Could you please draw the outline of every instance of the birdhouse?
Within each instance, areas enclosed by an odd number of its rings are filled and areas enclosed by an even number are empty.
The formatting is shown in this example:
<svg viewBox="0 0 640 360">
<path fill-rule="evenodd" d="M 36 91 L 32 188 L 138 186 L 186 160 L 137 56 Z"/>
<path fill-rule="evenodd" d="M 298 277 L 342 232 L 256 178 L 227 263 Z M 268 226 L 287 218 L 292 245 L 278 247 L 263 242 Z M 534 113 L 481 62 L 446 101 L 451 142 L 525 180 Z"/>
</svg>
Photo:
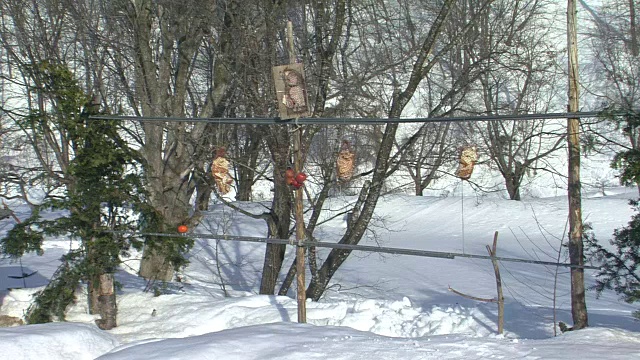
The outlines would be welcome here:
<svg viewBox="0 0 640 360">
<path fill-rule="evenodd" d="M 278 66 L 272 69 L 278 105 L 279 115 L 281 119 L 287 119 L 300 118 L 309 116 L 309 110 L 303 65 L 300 63 Z"/>
</svg>

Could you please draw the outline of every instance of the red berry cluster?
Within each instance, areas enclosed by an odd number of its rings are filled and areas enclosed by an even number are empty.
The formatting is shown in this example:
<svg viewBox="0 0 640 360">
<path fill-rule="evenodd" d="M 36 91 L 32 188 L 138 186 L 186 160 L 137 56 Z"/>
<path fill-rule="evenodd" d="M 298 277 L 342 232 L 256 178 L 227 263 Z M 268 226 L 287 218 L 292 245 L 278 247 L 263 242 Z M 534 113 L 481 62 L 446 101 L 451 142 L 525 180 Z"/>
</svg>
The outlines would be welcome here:
<svg viewBox="0 0 640 360">
<path fill-rule="evenodd" d="M 292 186 L 295 189 L 300 189 L 307 177 L 307 175 L 301 172 L 296 174 L 293 169 L 289 168 L 288 168 L 285 173 L 286 181 L 287 184 Z"/>
</svg>

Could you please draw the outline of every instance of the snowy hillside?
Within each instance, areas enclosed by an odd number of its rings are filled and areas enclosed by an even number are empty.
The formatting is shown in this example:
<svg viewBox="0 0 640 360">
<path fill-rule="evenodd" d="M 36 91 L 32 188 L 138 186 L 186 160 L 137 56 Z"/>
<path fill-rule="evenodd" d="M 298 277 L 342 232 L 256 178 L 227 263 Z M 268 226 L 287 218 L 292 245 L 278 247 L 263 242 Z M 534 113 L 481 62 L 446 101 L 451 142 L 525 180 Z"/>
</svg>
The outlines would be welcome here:
<svg viewBox="0 0 640 360">
<path fill-rule="evenodd" d="M 621 302 L 612 291 L 598 298 L 590 291 L 587 297 L 591 329 L 554 336 L 554 294 L 557 320 L 571 323 L 568 268 L 558 267 L 557 285 L 554 292 L 556 267 L 509 261 L 500 262 L 505 294 L 505 335 L 497 335 L 497 306 L 493 303 L 477 302 L 452 293 L 449 288 L 480 298 L 495 298 L 496 289 L 493 269 L 489 260 L 461 257 L 447 259 L 354 252 L 339 271 L 322 301 L 307 303 L 307 325 L 297 324 L 297 309 L 294 293 L 287 297 L 257 295 L 265 245 L 199 239 L 190 255 L 191 264 L 179 275 L 181 281 L 169 284 L 160 296 L 144 291 L 146 283 L 135 275 L 138 264 L 135 256 L 127 261 L 117 278 L 124 287 L 118 295 L 118 327 L 108 332 L 97 330 L 83 300 L 69 310 L 69 323 L 26 326 L 0 329 L 1 358 L 22 359 L 164 359 L 298 359 L 302 357 L 345 359 L 459 359 L 512 358 L 579 359 L 634 359 L 640 357 L 640 323 L 630 315 L 638 307 Z M 365 244 L 486 256 L 486 248 L 498 230 L 498 256 L 555 262 L 566 225 L 567 199 L 563 196 L 514 202 L 495 197 L 421 197 L 395 195 L 382 198 Z M 21 317 L 30 300 L 30 296 L 54 271 L 60 257 L 70 245 L 68 239 L 47 240 L 44 256 L 28 255 L 22 258 L 22 267 L 5 259 L 0 263 L 0 286 L 14 288 L 1 293 L 0 314 Z M 634 189 L 611 188 L 610 195 L 586 194 L 583 204 L 585 221 L 591 223 L 598 240 L 606 242 L 614 229 L 627 223 L 632 213 L 628 199 L 638 196 Z M 195 231 L 205 234 L 218 233 L 263 237 L 266 232 L 266 224 L 216 206 Z M 316 234 L 323 241 L 336 241 L 346 222 L 343 218 L 327 221 Z M 23 281 L 7 277 L 21 273 L 38 272 Z M 0 222 L 2 233 L 13 225 L 9 218 Z M 328 207 L 354 199 L 334 198 Z M 587 270 L 587 285 L 593 285 L 593 270 Z M 257 204 L 242 204 L 248 209 L 259 210 Z M 560 260 L 566 263 L 566 249 L 561 249 Z"/>
</svg>

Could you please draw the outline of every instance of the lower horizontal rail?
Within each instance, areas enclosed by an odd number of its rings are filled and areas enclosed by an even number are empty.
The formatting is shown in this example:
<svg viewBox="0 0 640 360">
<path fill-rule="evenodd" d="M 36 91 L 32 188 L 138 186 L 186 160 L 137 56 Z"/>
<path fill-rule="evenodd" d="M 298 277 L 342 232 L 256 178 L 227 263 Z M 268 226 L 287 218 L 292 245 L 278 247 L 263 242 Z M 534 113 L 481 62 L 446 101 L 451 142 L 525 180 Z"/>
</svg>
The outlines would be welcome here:
<svg viewBox="0 0 640 360">
<path fill-rule="evenodd" d="M 306 240 L 301 241 L 273 238 L 207 234 L 194 234 L 196 233 L 182 234 L 152 233 L 141 233 L 121 231 L 108 231 L 109 233 L 120 234 L 126 234 L 133 236 L 174 237 L 187 237 L 197 239 L 206 239 L 248 242 L 271 244 L 292 245 L 306 247 L 315 247 L 339 249 L 353 251 L 359 251 L 385 253 L 400 255 L 406 255 L 437 258 L 452 259 L 458 257 L 484 259 L 491 260 L 492 256 L 450 252 L 443 252 L 401 248 L 349 244 L 339 243 L 310 241 Z M 499 261 L 527 263 L 542 265 L 586 269 L 600 269 L 600 267 L 594 266 L 533 260 L 498 256 L 494 258 Z"/>
</svg>

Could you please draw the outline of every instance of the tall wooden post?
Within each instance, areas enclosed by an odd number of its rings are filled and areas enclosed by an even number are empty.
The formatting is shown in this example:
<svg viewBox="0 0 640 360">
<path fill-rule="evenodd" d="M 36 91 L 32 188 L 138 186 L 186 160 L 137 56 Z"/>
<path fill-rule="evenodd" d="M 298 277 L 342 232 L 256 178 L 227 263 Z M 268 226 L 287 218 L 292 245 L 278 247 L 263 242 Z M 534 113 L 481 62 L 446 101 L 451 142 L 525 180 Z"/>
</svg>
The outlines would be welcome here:
<svg viewBox="0 0 640 360">
<path fill-rule="evenodd" d="M 580 127 L 580 118 L 567 118 L 568 158 L 568 190 L 569 212 L 569 250 L 570 264 L 578 266 L 584 266 L 583 251 L 583 228 L 581 210 L 580 151 L 579 133 Z M 569 83 L 568 98 L 569 96 L 568 111 L 572 113 L 579 111 L 579 85 L 578 63 L 576 5 L 576 0 L 568 0 L 567 14 L 568 65 Z M 585 296 L 584 267 L 571 267 L 571 298 L 573 325 L 574 330 L 588 327 L 588 320 Z"/>
<path fill-rule="evenodd" d="M 296 250 L 296 278 L 297 290 L 298 320 L 299 323 L 306 323 L 306 295 L 305 272 L 305 248 L 299 244 L 305 239 L 305 229 L 303 207 L 303 190 L 301 186 L 300 188 L 294 190 L 295 196 L 295 202 L 294 206 L 296 225 L 296 239 L 298 243 Z M 296 124 L 293 136 L 294 158 L 294 171 L 296 174 L 301 172 L 303 166 L 302 161 L 301 146 L 302 130 L 302 126 Z M 289 60 L 290 64 L 296 63 L 293 36 L 292 24 L 290 20 L 287 24 L 287 35 L 289 50 Z"/>
</svg>

